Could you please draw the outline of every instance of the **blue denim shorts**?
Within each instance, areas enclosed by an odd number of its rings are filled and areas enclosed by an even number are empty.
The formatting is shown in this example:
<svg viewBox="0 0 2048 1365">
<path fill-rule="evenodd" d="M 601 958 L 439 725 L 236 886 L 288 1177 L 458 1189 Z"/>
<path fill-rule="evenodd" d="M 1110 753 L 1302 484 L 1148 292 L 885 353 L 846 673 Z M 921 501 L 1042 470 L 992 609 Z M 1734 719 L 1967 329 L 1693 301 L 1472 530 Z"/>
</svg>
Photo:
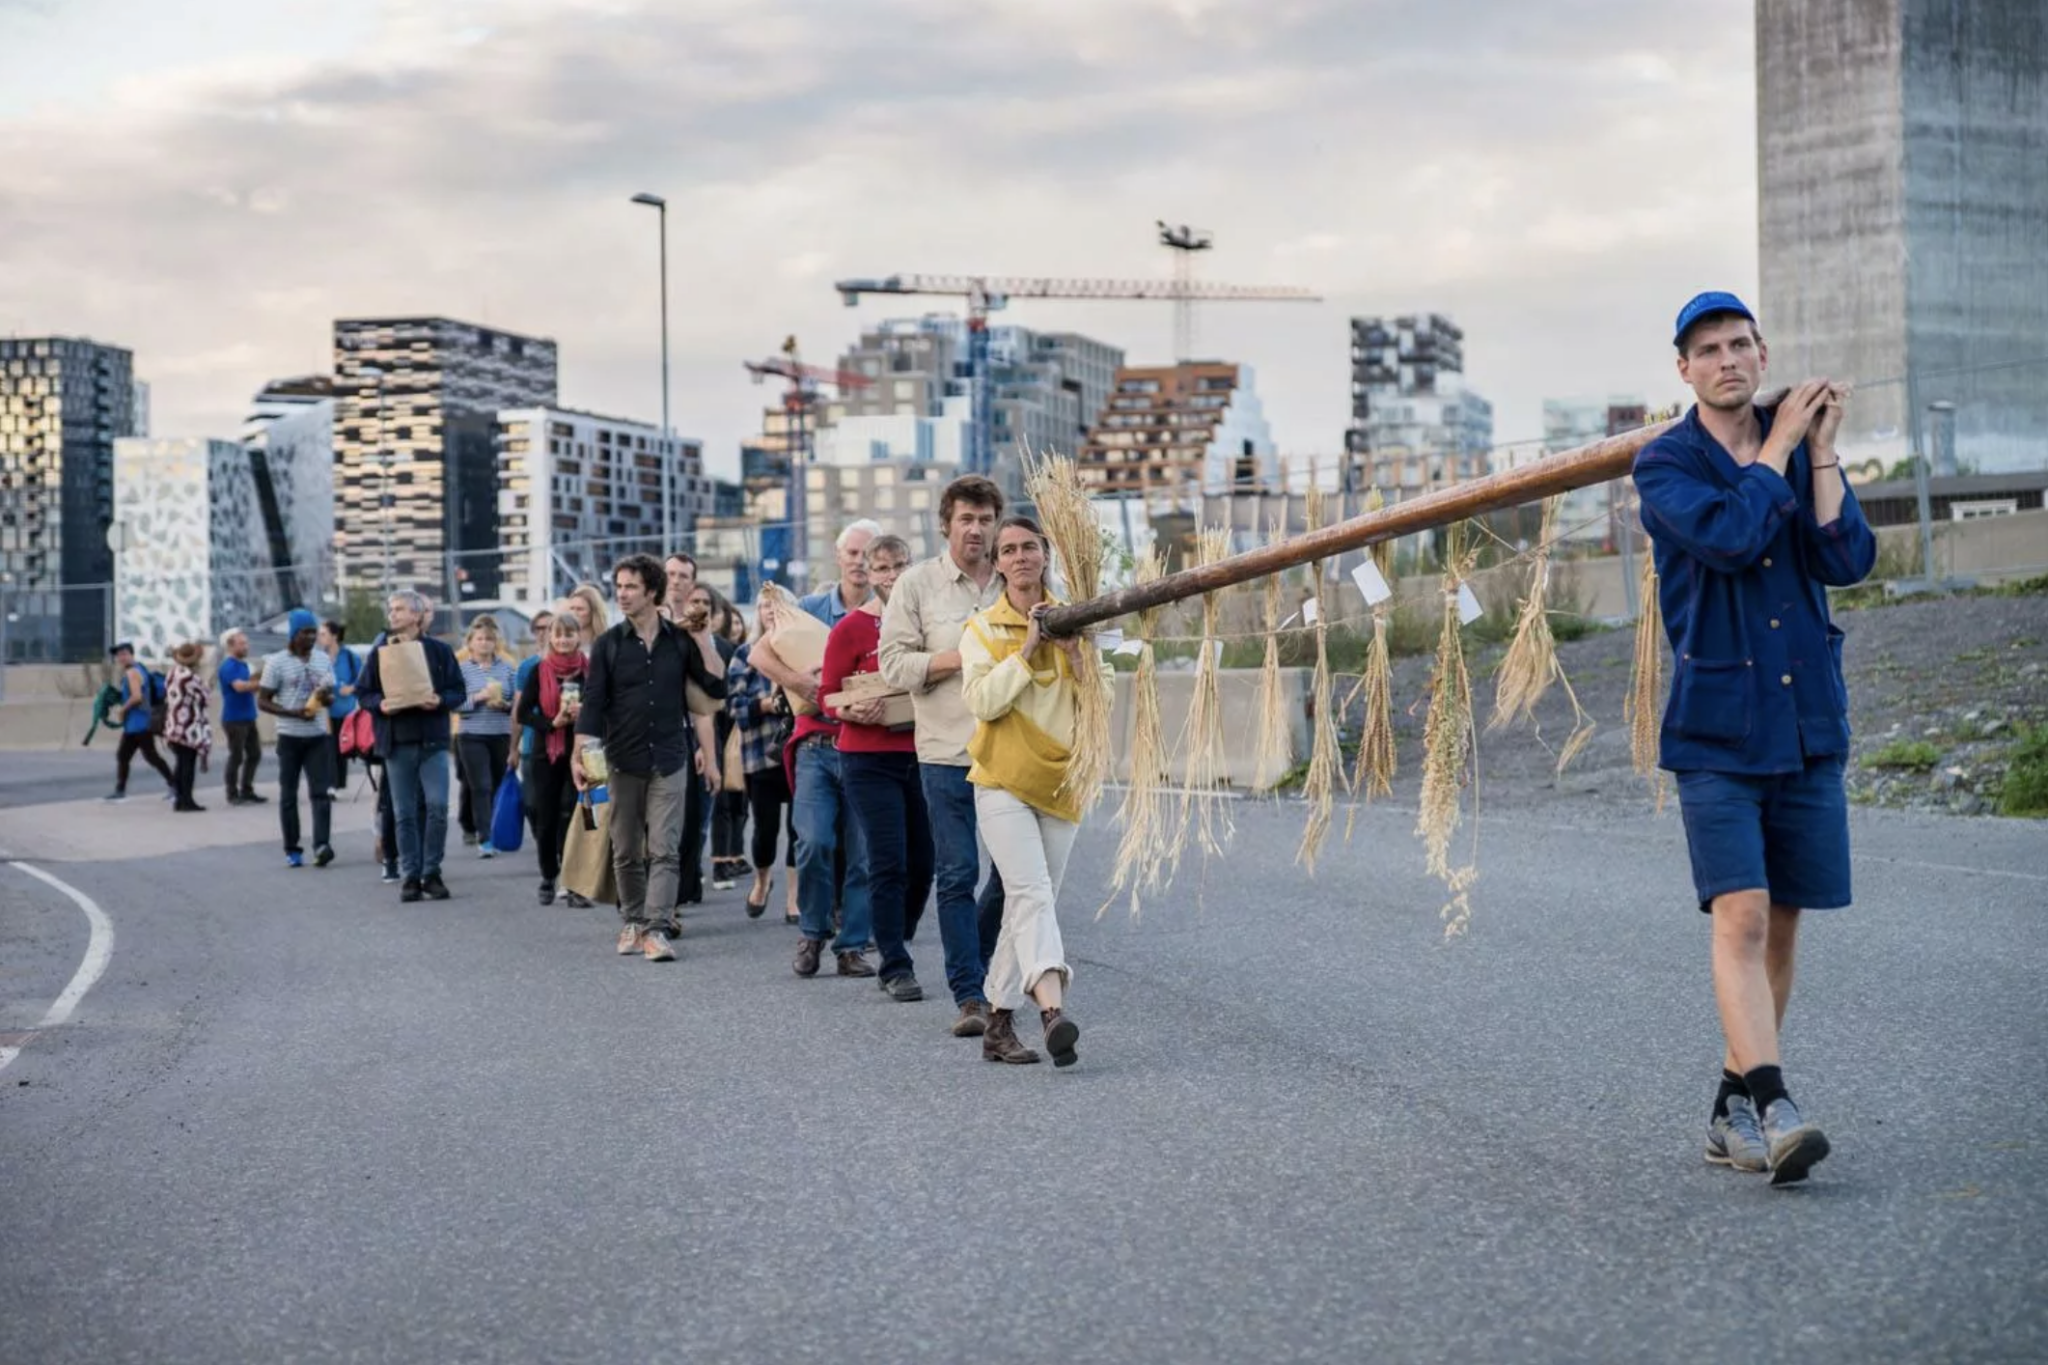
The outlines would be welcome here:
<svg viewBox="0 0 2048 1365">
<path fill-rule="evenodd" d="M 1739 890 L 1766 889 L 1773 903 L 1808 909 L 1834 909 L 1851 904 L 1851 875 L 1843 756 L 1808 758 L 1802 772 L 1763 776 L 1696 771 L 1675 773 L 1700 911 L 1709 912 L 1714 897 Z"/>
</svg>

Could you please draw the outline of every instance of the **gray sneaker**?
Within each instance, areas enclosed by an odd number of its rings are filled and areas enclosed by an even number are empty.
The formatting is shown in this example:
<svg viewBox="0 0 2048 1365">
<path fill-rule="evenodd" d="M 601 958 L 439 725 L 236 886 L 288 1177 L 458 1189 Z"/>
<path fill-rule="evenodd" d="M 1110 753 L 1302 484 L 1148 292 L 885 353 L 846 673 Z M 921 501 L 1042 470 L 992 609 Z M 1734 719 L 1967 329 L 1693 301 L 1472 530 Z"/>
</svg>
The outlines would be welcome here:
<svg viewBox="0 0 2048 1365">
<path fill-rule="evenodd" d="M 881 988 L 894 1001 L 901 1003 L 921 1002 L 925 997 L 920 985 L 911 973 L 902 973 L 881 981 Z"/>
<path fill-rule="evenodd" d="M 1768 1148 L 1774 1186 L 1799 1182 L 1805 1179 L 1810 1169 L 1829 1154 L 1830 1144 L 1817 1125 L 1805 1121 L 1789 1097 L 1771 1102 L 1764 1112 L 1762 1119 L 1762 1132 Z"/>
<path fill-rule="evenodd" d="M 1728 1166 L 1743 1171 L 1760 1173 L 1770 1170 L 1769 1153 L 1761 1132 L 1752 1102 L 1745 1095 L 1729 1097 L 1726 1115 L 1710 1122 L 1706 1137 L 1705 1160 L 1713 1164 Z"/>
</svg>

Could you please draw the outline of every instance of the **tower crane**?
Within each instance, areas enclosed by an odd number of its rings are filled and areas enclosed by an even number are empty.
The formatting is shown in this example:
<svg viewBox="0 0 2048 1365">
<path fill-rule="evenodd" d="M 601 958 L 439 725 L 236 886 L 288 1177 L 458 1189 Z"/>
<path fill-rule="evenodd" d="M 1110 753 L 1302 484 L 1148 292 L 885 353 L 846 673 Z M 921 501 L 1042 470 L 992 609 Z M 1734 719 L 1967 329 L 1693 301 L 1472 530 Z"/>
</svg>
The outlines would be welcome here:
<svg viewBox="0 0 2048 1365">
<path fill-rule="evenodd" d="M 744 367 L 757 385 L 772 376 L 786 381 L 782 402 L 786 418 L 784 442 L 789 464 L 786 513 L 790 526 L 790 545 L 784 563 L 808 563 L 807 470 L 812 458 L 815 410 L 820 402 L 819 385 L 828 385 L 844 390 L 872 385 L 872 380 L 858 373 L 802 364 L 795 336 L 786 337 L 780 355 L 756 362 L 744 362 Z"/>
<path fill-rule="evenodd" d="M 1005 306 L 1013 298 L 1152 301 L 1285 302 L 1319 302 L 1321 296 L 1305 288 L 1194 283 L 1186 279 L 1154 280 L 898 274 L 881 278 L 841 280 L 834 285 L 847 307 L 857 306 L 863 295 L 949 295 L 966 300 L 971 399 L 970 447 L 967 453 L 968 472 L 987 475 L 993 466 L 992 394 L 989 376 L 988 314 Z"/>
</svg>

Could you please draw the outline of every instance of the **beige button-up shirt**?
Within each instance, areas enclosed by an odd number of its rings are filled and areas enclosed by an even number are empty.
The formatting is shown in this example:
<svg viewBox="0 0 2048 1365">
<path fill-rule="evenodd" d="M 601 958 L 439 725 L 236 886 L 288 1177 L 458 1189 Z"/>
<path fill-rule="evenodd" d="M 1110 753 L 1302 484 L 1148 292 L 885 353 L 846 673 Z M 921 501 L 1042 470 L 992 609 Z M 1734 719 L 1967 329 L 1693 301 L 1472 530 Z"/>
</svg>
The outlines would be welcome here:
<svg viewBox="0 0 2048 1365">
<path fill-rule="evenodd" d="M 992 573 L 985 588 L 955 564 L 948 551 L 913 567 L 899 577 L 883 615 L 878 652 L 881 671 L 890 684 L 911 694 L 916 720 L 915 735 L 917 755 L 920 763 L 959 767 L 969 766 L 967 747 L 977 725 L 963 697 L 961 676 L 957 672 L 932 686 L 926 681 L 932 655 L 957 649 L 969 618 L 993 604 L 1003 591 L 1002 579 Z"/>
</svg>

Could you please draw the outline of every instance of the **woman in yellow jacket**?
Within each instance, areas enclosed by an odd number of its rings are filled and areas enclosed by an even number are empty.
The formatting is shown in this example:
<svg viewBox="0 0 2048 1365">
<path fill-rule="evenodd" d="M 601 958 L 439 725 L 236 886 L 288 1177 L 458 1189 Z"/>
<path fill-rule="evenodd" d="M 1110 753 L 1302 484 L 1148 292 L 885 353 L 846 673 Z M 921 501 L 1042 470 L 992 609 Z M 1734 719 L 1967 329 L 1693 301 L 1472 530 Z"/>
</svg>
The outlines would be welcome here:
<svg viewBox="0 0 2048 1365">
<path fill-rule="evenodd" d="M 994 565 L 1006 584 L 1003 596 L 970 620 L 960 644 L 964 697 L 978 724 L 969 747 L 979 830 L 1002 877 L 1005 894 L 1002 927 L 984 983 L 992 1014 L 982 1042 L 985 1060 L 1027 1064 L 1040 1060 L 1016 1036 L 1012 1014 L 1034 999 L 1039 1004 L 1046 1049 L 1057 1067 L 1077 1061 L 1078 1026 L 1063 1013 L 1064 995 L 1070 980 L 1054 906 L 1083 812 L 1065 785 L 1074 734 L 1081 639 L 1050 639 L 1041 632 L 1039 616 L 1055 603 L 1045 588 L 1049 545 L 1035 521 L 1011 516 L 997 528 Z M 1104 670 L 1103 687 L 1113 688 L 1113 678 Z"/>
</svg>

